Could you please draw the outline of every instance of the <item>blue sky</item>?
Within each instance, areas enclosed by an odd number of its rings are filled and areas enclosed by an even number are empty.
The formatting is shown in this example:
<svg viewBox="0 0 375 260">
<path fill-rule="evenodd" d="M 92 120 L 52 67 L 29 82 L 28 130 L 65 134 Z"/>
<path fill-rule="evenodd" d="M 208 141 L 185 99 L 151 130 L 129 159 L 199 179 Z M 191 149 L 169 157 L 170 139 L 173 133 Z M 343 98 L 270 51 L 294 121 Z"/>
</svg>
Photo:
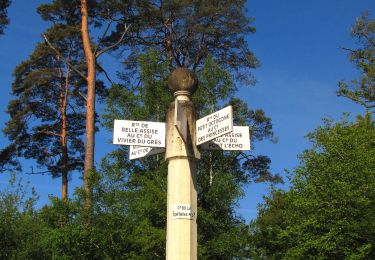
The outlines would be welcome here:
<svg viewBox="0 0 375 260">
<path fill-rule="evenodd" d="M 304 136 L 320 124 L 323 117 L 328 117 L 338 120 L 344 112 L 363 113 L 362 108 L 343 98 L 335 97 L 338 80 L 348 80 L 358 77 L 357 72 L 340 46 L 355 47 L 355 40 L 350 38 L 350 29 L 359 15 L 367 9 L 374 18 L 375 4 L 374 0 L 317 0 L 313 1 L 293 0 L 249 0 L 246 5 L 249 15 L 255 18 L 256 33 L 248 38 L 250 48 L 260 60 L 262 65 L 253 72 L 258 83 L 250 88 L 243 88 L 238 95 L 247 102 L 251 108 L 262 108 L 273 121 L 275 134 L 279 141 L 275 144 L 267 141 L 251 144 L 255 147 L 254 154 L 265 154 L 272 158 L 272 170 L 283 175 L 285 169 L 292 169 L 298 164 L 297 155 L 310 146 Z M 35 10 L 38 5 L 45 1 L 36 1 L 19 0 L 13 2 L 9 10 L 11 23 L 7 28 L 4 35 L 0 36 L 0 61 L 0 78 L 2 102 L 0 104 L 0 123 L 1 129 L 9 118 L 5 111 L 8 102 L 11 98 L 10 93 L 13 79 L 12 73 L 16 65 L 27 58 L 34 48 L 36 43 L 42 41 L 40 35 L 49 25 L 41 20 Z M 256 205 L 261 202 L 262 195 L 267 194 L 268 189 L 266 184 L 251 184 L 245 188 L 246 194 L 240 202 L 239 213 L 248 219 L 256 217 Z M 39 176 L 23 175 L 24 180 L 29 180 L 41 197 L 39 204 L 42 205 L 48 201 L 48 194 L 60 195 L 60 179 L 53 180 L 48 176 Z M 109 142 L 111 133 L 101 132 L 96 137 L 97 160 L 113 147 Z M 0 188 L 4 187 L 8 175 L 3 173 L 0 177 Z M 75 176 L 70 191 L 81 184 L 79 177 Z M 0 132 L 0 148 L 4 147 L 8 142 Z M 31 162 L 25 164 L 24 170 L 29 171 Z M 104 57 L 104 62 L 109 60 Z"/>
</svg>

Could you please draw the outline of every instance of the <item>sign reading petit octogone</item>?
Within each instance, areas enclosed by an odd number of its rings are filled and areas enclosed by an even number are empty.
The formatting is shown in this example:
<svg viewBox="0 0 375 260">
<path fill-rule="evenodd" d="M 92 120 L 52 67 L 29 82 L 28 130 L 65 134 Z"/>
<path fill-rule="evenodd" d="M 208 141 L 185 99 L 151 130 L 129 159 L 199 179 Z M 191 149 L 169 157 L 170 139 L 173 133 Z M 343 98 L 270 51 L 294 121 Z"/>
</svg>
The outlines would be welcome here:
<svg viewBox="0 0 375 260">
<path fill-rule="evenodd" d="M 228 106 L 220 110 L 202 118 L 196 121 L 196 137 L 197 135 L 196 144 L 198 145 L 207 142 L 216 138 L 232 131 L 233 125 L 233 117 L 232 106 Z"/>
</svg>

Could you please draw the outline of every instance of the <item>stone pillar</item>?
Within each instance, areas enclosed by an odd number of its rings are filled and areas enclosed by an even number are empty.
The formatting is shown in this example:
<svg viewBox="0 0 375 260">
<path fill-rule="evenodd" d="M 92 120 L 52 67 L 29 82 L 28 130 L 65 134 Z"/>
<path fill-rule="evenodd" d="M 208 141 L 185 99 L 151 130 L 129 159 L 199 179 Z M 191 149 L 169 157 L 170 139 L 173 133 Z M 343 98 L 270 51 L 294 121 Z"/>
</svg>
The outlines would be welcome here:
<svg viewBox="0 0 375 260">
<path fill-rule="evenodd" d="M 184 68 L 178 68 L 169 75 L 168 83 L 175 96 L 175 101 L 171 103 L 167 115 L 166 159 L 168 162 L 168 180 L 167 203 L 167 231 L 166 260 L 197 259 L 197 197 L 196 180 L 197 162 L 200 158 L 200 154 L 195 144 L 195 122 L 198 118 L 190 97 L 197 87 L 197 78 L 195 73 Z M 180 122 L 185 131 L 178 130 L 175 120 L 177 111 L 176 101 L 178 102 L 179 118 Z M 186 136 L 184 136 L 181 132 L 185 132 Z"/>
</svg>

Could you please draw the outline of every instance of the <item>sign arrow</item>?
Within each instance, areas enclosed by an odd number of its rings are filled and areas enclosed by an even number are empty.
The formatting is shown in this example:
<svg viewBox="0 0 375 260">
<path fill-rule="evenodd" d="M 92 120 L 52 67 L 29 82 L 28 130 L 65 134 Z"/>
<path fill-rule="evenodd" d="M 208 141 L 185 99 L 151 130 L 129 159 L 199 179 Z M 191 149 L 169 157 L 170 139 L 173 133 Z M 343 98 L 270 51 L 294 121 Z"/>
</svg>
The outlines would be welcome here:
<svg viewBox="0 0 375 260">
<path fill-rule="evenodd" d="M 250 150 L 250 140 L 249 127 L 247 126 L 233 126 L 233 131 L 229 133 L 223 135 L 212 140 L 201 145 L 199 146 L 203 149 L 208 150 Z"/>
</svg>

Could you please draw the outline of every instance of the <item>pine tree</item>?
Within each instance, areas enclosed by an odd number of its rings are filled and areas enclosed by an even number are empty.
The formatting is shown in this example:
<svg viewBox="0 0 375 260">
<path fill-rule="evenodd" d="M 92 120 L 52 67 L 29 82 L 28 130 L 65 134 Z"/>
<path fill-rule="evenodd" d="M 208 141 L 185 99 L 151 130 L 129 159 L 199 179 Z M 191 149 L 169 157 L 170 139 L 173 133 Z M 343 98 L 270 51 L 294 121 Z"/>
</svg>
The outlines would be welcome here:
<svg viewBox="0 0 375 260">
<path fill-rule="evenodd" d="M 63 195 L 65 199 L 67 192 L 68 171 L 73 170 L 80 170 L 82 166 L 82 135 L 86 135 L 86 147 L 84 153 L 84 188 L 88 201 L 90 196 L 89 178 L 94 166 L 94 155 L 95 117 L 95 99 L 97 95 L 102 96 L 106 94 L 102 80 L 96 80 L 97 71 L 104 72 L 103 68 L 96 61 L 99 56 L 117 45 L 100 46 L 103 39 L 110 28 L 116 14 L 116 11 L 108 11 L 106 1 L 91 1 L 85 2 L 77 1 L 56 0 L 51 3 L 39 5 L 38 12 L 43 19 L 54 24 L 47 32 L 43 34 L 46 44 L 39 44 L 29 60 L 18 66 L 15 72 L 16 78 L 13 88 L 13 93 L 20 97 L 9 104 L 9 112 L 12 118 L 8 123 L 5 132 L 13 143 L 1 152 L 1 170 L 7 169 L 7 165 L 19 166 L 13 159 L 13 155 L 36 159 L 39 165 L 47 167 L 46 171 L 55 176 L 63 176 Z M 98 45 L 94 45 L 88 34 L 89 27 L 102 27 L 108 21 L 102 37 L 98 41 Z M 29 118 L 36 119 L 33 123 L 28 124 Z M 85 116 L 86 118 L 86 132 L 82 132 L 84 128 Z M 127 28 L 125 27 L 122 37 L 118 40 L 121 41 Z M 44 148 L 37 150 L 37 145 Z M 86 106 L 86 113 L 82 109 Z M 71 148 L 68 152 L 68 144 Z M 83 14 L 79 13 L 81 8 Z M 85 69 L 89 73 L 84 73 Z"/>
<path fill-rule="evenodd" d="M 66 24 L 60 24 L 52 27 L 46 33 L 52 43 L 61 50 L 60 56 L 43 43 L 38 44 L 35 50 L 30 57 L 16 68 L 14 73 L 15 79 L 12 88 L 13 95 L 18 98 L 9 102 L 8 109 L 11 119 L 7 123 L 4 132 L 13 143 L 18 156 L 35 159 L 39 166 L 45 167 L 41 172 L 50 173 L 54 177 L 62 177 L 62 197 L 67 198 L 68 182 L 68 173 L 75 170 L 81 170 L 83 165 L 82 157 L 83 153 L 83 145 L 82 138 L 84 126 L 83 100 L 79 93 L 84 93 L 84 85 L 82 79 L 73 72 L 71 66 L 66 64 L 61 58 L 68 57 L 70 64 L 81 66 L 82 53 L 78 47 L 80 40 L 77 28 Z M 31 173 L 40 173 L 40 171 L 31 170 Z"/>
<path fill-rule="evenodd" d="M 12 88 L 13 95 L 18 98 L 9 102 L 8 109 L 11 119 L 6 125 L 4 131 L 12 143 L 5 151 L 27 159 L 35 159 L 38 165 L 44 169 L 35 171 L 32 167 L 31 173 L 48 173 L 55 177 L 62 177 L 62 198 L 66 200 L 68 192 L 68 176 L 69 172 L 82 170 L 83 164 L 84 145 L 82 139 L 84 132 L 85 113 L 84 108 L 85 104 L 86 84 L 81 72 L 86 67 L 83 61 L 82 41 L 80 34 L 80 17 L 77 11 L 77 7 L 65 1 L 57 1 L 53 4 L 43 4 L 38 8 L 38 12 L 44 20 L 53 22 L 53 26 L 44 33 L 44 37 L 47 43 L 39 43 L 30 57 L 16 68 L 14 73 L 15 79 Z M 104 95 L 103 83 L 99 82 L 98 95 Z M 3 162 L 8 158 L 4 156 Z"/>
</svg>

